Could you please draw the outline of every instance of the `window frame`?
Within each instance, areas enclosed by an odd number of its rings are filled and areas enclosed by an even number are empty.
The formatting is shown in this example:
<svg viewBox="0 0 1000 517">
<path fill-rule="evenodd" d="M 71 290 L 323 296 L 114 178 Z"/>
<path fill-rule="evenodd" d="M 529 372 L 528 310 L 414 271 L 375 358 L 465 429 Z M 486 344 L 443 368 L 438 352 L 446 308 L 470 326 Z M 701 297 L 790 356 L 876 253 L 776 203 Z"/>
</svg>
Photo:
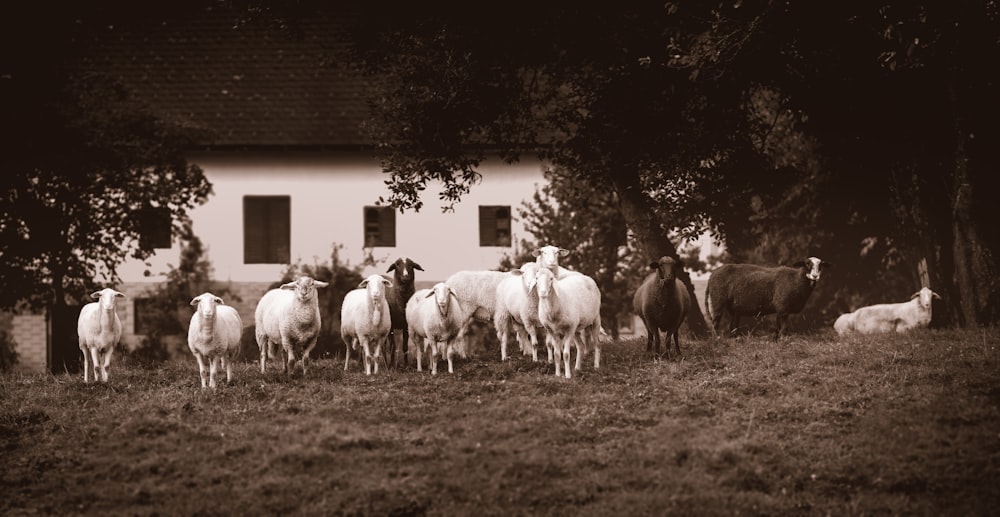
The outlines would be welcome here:
<svg viewBox="0 0 1000 517">
<path fill-rule="evenodd" d="M 243 195 L 243 264 L 290 264 L 291 248 L 291 195 Z"/>
</svg>

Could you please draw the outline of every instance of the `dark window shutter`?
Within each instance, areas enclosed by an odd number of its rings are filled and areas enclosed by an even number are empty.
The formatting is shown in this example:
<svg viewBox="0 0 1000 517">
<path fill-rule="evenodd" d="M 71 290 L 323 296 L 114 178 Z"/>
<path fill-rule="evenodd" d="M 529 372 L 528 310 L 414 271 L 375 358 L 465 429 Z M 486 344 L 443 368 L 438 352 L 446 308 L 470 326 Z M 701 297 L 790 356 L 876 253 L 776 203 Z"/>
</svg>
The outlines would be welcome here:
<svg viewBox="0 0 1000 517">
<path fill-rule="evenodd" d="M 396 246 L 395 218 L 395 210 L 391 207 L 364 206 L 364 247 L 392 247 Z"/>
<path fill-rule="evenodd" d="M 248 264 L 261 263 L 288 263 L 290 259 L 290 196 L 244 196 L 244 262 Z"/>
<path fill-rule="evenodd" d="M 498 206 L 488 205 L 479 207 L 479 236 L 480 246 L 511 246 L 511 227 L 510 206 Z"/>
<path fill-rule="evenodd" d="M 147 207 L 139 210 L 140 232 L 140 246 L 144 249 L 169 248 L 172 246 L 172 220 L 169 208 L 165 207 Z"/>
</svg>

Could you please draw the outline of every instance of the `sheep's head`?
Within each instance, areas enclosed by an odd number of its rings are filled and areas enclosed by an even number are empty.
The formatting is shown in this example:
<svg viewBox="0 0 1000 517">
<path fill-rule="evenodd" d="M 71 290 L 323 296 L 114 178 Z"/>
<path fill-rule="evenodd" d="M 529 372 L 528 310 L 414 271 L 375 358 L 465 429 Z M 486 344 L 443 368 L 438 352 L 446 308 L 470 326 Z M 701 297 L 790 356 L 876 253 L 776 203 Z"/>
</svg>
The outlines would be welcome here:
<svg viewBox="0 0 1000 517">
<path fill-rule="evenodd" d="M 524 264 L 518 269 L 511 270 L 510 273 L 521 278 L 522 284 L 526 292 L 530 292 L 535 287 L 537 280 L 537 272 L 541 266 L 537 263 L 533 263 L 529 262 Z"/>
<path fill-rule="evenodd" d="M 677 271 L 685 266 L 684 265 L 683 261 L 667 256 L 663 256 L 657 261 L 650 263 L 651 268 L 657 271 L 659 279 L 665 281 L 672 281 L 675 279 Z"/>
<path fill-rule="evenodd" d="M 92 299 L 99 300 L 99 306 L 105 310 L 114 310 L 117 298 L 123 298 L 127 295 L 109 288 L 106 288 L 99 291 L 95 291 L 90 295 Z"/>
<path fill-rule="evenodd" d="M 548 269 L 543 267 L 538 269 L 536 276 L 536 285 L 539 297 L 543 299 L 548 298 L 552 291 L 555 280 L 555 275 Z"/>
<path fill-rule="evenodd" d="M 311 302 L 317 295 L 316 288 L 324 288 L 330 285 L 326 282 L 320 281 L 307 276 L 301 276 L 296 281 L 283 284 L 280 289 L 294 290 L 298 299 L 304 303 Z"/>
<path fill-rule="evenodd" d="M 216 305 L 223 304 L 223 300 L 219 297 L 209 292 L 206 292 L 192 299 L 191 305 L 197 307 L 196 311 L 204 317 L 208 318 L 213 317 L 216 313 Z"/>
<path fill-rule="evenodd" d="M 454 297 L 457 299 L 457 297 L 448 285 L 442 282 L 439 282 L 433 286 L 426 296 L 427 298 L 434 297 L 438 311 L 441 316 L 447 316 L 450 310 L 451 298 Z"/>
<path fill-rule="evenodd" d="M 376 302 L 385 298 L 385 288 L 393 286 L 392 282 L 378 274 L 372 275 L 362 281 L 358 287 L 366 290 L 371 301 Z"/>
<path fill-rule="evenodd" d="M 792 266 L 804 269 L 806 277 L 812 285 L 819 281 L 822 270 L 833 266 L 831 263 L 823 261 L 816 257 L 810 257 L 804 261 L 798 262 Z"/>
<path fill-rule="evenodd" d="M 400 257 L 390 265 L 386 272 L 395 272 L 394 277 L 397 284 L 412 284 L 414 280 L 414 270 L 419 270 L 423 271 L 423 269 L 420 265 L 405 257 Z"/>
<path fill-rule="evenodd" d="M 932 298 L 942 299 L 940 296 L 929 288 L 925 287 L 911 296 L 911 300 L 914 299 L 919 298 L 919 303 L 922 308 L 930 312 L 932 305 Z"/>
<path fill-rule="evenodd" d="M 559 257 L 564 257 L 569 254 L 569 250 L 564 249 L 551 245 L 547 245 L 536 249 L 531 253 L 536 257 L 536 261 L 541 267 L 551 269 L 559 267 Z"/>
</svg>

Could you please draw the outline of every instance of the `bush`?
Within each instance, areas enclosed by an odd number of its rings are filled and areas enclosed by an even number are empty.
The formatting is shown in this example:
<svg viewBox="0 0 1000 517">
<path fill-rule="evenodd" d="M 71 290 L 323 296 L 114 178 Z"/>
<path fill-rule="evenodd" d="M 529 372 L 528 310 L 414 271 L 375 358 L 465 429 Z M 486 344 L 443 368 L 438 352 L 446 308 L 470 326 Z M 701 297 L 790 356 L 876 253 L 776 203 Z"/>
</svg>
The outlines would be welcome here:
<svg viewBox="0 0 1000 517">
<path fill-rule="evenodd" d="M 10 369 L 18 363 L 18 355 L 16 351 L 16 344 L 11 335 L 6 330 L 0 329 L 0 371 L 4 371 Z"/>
</svg>

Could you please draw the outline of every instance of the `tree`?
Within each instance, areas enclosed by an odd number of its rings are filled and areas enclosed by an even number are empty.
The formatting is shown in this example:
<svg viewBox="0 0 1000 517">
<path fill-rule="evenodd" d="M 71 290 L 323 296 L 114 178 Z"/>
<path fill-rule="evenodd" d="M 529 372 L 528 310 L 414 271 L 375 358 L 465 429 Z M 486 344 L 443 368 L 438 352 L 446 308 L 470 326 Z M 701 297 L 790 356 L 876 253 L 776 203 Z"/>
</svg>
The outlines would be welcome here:
<svg viewBox="0 0 1000 517">
<path fill-rule="evenodd" d="M 997 319 L 996 232 L 987 224 L 997 213 L 976 187 L 997 163 L 996 138 L 998 30 L 996 3 L 871 5 L 861 2 L 822 4 L 669 2 L 651 6 L 565 7 L 540 6 L 531 17 L 496 12 L 488 22 L 469 12 L 401 11 L 395 16 L 361 11 L 351 59 L 373 78 L 371 131 L 379 145 L 393 205 L 415 208 L 430 179 L 443 181 L 445 208 L 476 183 L 475 168 L 490 150 L 511 161 L 534 143 L 553 164 L 616 192 L 628 225 L 648 255 L 677 253 L 669 235 L 710 228 L 724 237 L 735 258 L 751 256 L 763 235 L 786 245 L 770 247 L 769 260 L 842 248 L 846 267 L 863 281 L 888 275 L 897 286 L 902 267 L 915 273 L 917 258 L 928 257 L 932 281 L 950 294 L 959 324 L 988 323 Z M 794 142 L 811 141 L 812 157 L 787 158 L 802 151 Z"/>
<path fill-rule="evenodd" d="M 120 15 L 76 7 L 55 13 L 25 4 L 4 20 L 4 48 L 33 48 L 33 53 L 12 52 L 10 60 L 5 61 L 0 90 L 3 106 L 2 129 L 7 141 L 0 165 L 4 173 L 0 182 L 0 279 L 5 288 L 0 298 L 0 307 L 10 308 L 18 305 L 60 307 L 90 291 L 97 278 L 114 283 L 116 267 L 127 258 L 146 259 L 153 253 L 153 244 L 142 238 L 152 230 L 151 223 L 166 224 L 176 233 L 190 209 L 206 200 L 212 188 L 199 167 L 186 162 L 185 153 L 204 135 L 155 117 L 109 77 L 82 73 L 71 66 L 78 35 Z"/>
</svg>

